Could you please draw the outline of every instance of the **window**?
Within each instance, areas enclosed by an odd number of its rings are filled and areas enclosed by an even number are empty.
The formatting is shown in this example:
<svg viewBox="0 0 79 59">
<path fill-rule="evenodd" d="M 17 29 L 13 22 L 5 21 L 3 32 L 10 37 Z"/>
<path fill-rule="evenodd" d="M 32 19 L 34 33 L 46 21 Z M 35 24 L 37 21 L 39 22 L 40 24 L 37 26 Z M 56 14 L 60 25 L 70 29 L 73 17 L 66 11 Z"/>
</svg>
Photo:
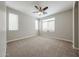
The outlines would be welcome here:
<svg viewBox="0 0 79 59">
<path fill-rule="evenodd" d="M 42 30 L 45 32 L 50 32 L 55 31 L 55 18 L 51 18 L 51 19 L 42 20 Z"/>
<path fill-rule="evenodd" d="M 46 32 L 47 30 L 47 22 L 42 22 L 42 28 L 43 26 L 42 30 Z"/>
<path fill-rule="evenodd" d="M 38 20 L 35 20 L 35 30 L 38 30 Z"/>
<path fill-rule="evenodd" d="M 13 13 L 9 13 L 9 30 L 18 30 L 18 15 Z"/>
</svg>

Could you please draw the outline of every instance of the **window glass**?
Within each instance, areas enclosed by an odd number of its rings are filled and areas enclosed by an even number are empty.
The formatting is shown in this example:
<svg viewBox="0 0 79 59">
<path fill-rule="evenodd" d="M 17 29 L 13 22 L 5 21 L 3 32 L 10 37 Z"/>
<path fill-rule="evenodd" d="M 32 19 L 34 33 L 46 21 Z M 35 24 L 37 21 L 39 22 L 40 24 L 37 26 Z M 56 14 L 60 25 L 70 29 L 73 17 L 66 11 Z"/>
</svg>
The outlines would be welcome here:
<svg viewBox="0 0 79 59">
<path fill-rule="evenodd" d="M 35 20 L 35 30 L 38 30 L 38 20 Z"/>
<path fill-rule="evenodd" d="M 55 18 L 51 18 L 51 19 L 42 20 L 42 30 L 45 32 L 52 32 L 53 31 L 54 33 L 55 29 Z"/>
<path fill-rule="evenodd" d="M 13 13 L 9 13 L 9 30 L 18 30 L 18 15 L 17 15 Z"/>
</svg>

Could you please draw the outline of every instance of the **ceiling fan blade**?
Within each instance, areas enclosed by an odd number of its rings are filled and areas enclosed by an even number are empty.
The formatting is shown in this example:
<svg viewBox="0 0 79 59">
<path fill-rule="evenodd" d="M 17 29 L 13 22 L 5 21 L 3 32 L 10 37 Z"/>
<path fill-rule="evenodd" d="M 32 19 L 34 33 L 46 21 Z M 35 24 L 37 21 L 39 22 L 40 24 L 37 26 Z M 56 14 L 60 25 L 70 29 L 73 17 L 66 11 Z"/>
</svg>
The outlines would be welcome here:
<svg viewBox="0 0 79 59">
<path fill-rule="evenodd" d="M 44 11 L 49 8 L 47 7 L 46 7 L 42 9 L 44 10 L 42 11 Z"/>
<path fill-rule="evenodd" d="M 39 9 L 39 7 L 37 6 L 34 7 L 37 9 Z"/>
</svg>

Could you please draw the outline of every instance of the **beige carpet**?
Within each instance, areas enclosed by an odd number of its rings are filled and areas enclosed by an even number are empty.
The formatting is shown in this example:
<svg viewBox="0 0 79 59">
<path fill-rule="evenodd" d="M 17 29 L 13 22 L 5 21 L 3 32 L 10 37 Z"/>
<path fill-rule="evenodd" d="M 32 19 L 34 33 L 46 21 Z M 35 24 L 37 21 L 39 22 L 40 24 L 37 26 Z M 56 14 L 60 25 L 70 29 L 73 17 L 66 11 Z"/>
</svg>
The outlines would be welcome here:
<svg viewBox="0 0 79 59">
<path fill-rule="evenodd" d="M 78 56 L 78 51 L 74 50 L 72 47 L 72 43 L 59 40 L 55 39 L 49 39 L 42 37 L 34 37 L 26 39 L 25 39 L 13 42 L 11 42 L 7 44 L 7 57 L 73 57 Z"/>
</svg>

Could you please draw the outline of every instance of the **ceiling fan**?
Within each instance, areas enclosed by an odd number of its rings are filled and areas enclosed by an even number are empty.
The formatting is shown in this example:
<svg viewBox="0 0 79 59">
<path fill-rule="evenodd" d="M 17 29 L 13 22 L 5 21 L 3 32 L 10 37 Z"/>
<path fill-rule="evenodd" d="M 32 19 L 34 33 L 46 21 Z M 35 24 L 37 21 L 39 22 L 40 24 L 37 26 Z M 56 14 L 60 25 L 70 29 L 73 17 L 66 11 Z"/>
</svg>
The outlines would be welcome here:
<svg viewBox="0 0 79 59">
<path fill-rule="evenodd" d="M 39 6 L 35 5 L 34 7 L 39 11 L 35 11 L 32 13 L 37 13 L 39 16 L 43 14 L 47 14 L 47 12 L 44 12 L 49 8 L 47 6 L 43 8 L 42 7 L 38 5 Z"/>
</svg>

